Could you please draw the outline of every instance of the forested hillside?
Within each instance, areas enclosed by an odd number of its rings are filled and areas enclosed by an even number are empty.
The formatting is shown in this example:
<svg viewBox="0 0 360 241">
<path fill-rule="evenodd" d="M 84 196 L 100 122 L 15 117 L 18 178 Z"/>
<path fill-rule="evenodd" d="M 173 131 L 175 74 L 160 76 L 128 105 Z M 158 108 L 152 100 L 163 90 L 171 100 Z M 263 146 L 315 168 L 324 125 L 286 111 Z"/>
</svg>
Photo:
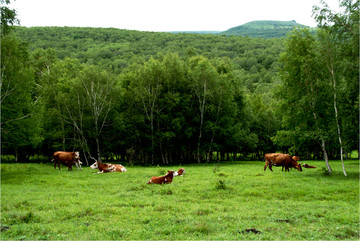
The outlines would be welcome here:
<svg viewBox="0 0 360 241">
<path fill-rule="evenodd" d="M 254 21 L 246 23 L 242 25 L 231 28 L 221 33 L 222 34 L 230 36 L 230 35 L 243 36 L 247 36 L 252 37 L 269 39 L 270 38 L 280 38 L 284 37 L 296 27 L 309 28 L 305 26 L 296 22 L 295 20 L 291 21 L 278 21 L 264 20 L 262 21 Z"/>
<path fill-rule="evenodd" d="M 94 64 L 115 72 L 120 73 L 125 68 L 135 63 L 141 63 L 148 60 L 152 57 L 156 57 L 169 52 L 176 53 L 181 57 L 187 57 L 197 55 L 201 55 L 207 58 L 229 57 L 234 64 L 235 69 L 252 70 L 253 73 L 259 73 L 262 69 L 269 70 L 274 70 L 283 45 L 283 40 L 276 39 L 270 40 L 258 39 L 235 36 L 231 37 L 212 35 L 206 35 L 179 33 L 179 34 L 166 33 L 133 31 L 108 28 L 86 28 L 64 27 L 34 27 L 30 28 L 20 27 L 16 27 L 14 33 L 17 37 L 29 44 L 29 48 L 31 52 L 37 49 L 54 49 L 57 57 L 61 59 L 68 58 L 77 58 L 81 63 Z"/>
<path fill-rule="evenodd" d="M 321 158 L 324 154 L 333 159 L 357 149 L 358 118 L 355 111 L 358 107 L 356 88 L 358 72 L 358 49 L 352 47 L 358 44 L 358 31 L 355 14 L 349 10 L 348 15 L 334 17 L 319 15 L 319 25 L 325 19 L 332 23 L 320 28 L 316 37 L 307 29 L 297 29 L 286 39 L 263 39 L 237 36 L 161 33 L 95 28 L 51 27 L 15 27 L 10 34 L 2 36 L 2 57 L 1 65 L 3 73 L 2 96 L 2 154 L 14 155 L 23 162 L 36 153 L 50 156 L 55 150 L 80 150 L 86 163 L 92 157 L 99 159 L 120 159 L 126 162 L 145 165 L 233 160 L 240 158 L 252 158 L 260 160 L 265 152 L 281 151 L 299 155 L 303 158 Z M 342 22 L 336 22 L 339 17 L 343 17 L 352 30 L 342 29 Z M 339 145 L 339 128 L 343 139 Z M 336 36 L 342 31 L 348 31 L 344 35 Z M 328 59 L 338 61 L 329 65 Z M 333 31 L 337 26 L 341 31 Z"/>
</svg>

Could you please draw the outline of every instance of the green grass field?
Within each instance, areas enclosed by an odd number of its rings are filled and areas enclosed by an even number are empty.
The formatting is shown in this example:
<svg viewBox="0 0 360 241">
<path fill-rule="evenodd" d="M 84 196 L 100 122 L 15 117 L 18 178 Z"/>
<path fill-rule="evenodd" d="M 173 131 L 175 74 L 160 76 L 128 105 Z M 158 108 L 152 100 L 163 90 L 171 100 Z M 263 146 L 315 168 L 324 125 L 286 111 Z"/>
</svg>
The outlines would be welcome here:
<svg viewBox="0 0 360 241">
<path fill-rule="evenodd" d="M 171 169 L 178 170 L 179 166 L 163 167 L 127 167 L 128 171 L 124 173 L 93 174 L 97 172 L 85 166 L 82 171 L 69 172 L 64 165 L 61 170 L 55 170 L 51 164 L 1 164 L 1 239 L 92 240 L 184 240 L 247 240 L 251 239 L 272 240 L 306 240 L 359 239 L 359 160 L 345 161 L 348 177 L 343 176 L 339 160 L 330 162 L 334 171 L 332 175 L 326 175 L 323 161 L 307 161 L 308 164 L 317 166 L 317 169 L 305 169 L 302 173 L 295 170 L 288 173 L 282 172 L 281 168 L 273 167 L 274 172 L 263 171 L 264 162 L 241 162 L 216 165 L 212 164 L 185 165 L 186 172 L 183 177 L 175 177 L 173 183 L 168 185 L 147 185 L 146 182 L 154 175 L 159 176 Z"/>
</svg>

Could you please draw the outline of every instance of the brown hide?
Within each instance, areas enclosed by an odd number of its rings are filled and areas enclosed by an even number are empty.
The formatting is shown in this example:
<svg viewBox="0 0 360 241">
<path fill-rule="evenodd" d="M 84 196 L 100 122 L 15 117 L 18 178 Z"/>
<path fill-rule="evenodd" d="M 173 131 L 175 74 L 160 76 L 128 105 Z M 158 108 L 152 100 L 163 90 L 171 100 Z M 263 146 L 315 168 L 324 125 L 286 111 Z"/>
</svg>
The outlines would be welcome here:
<svg viewBox="0 0 360 241">
<path fill-rule="evenodd" d="M 153 176 L 147 183 L 148 184 L 161 184 L 166 183 L 164 184 L 172 183 L 172 182 L 174 175 L 174 171 L 168 171 L 168 172 L 165 176 L 157 177 Z"/>
<path fill-rule="evenodd" d="M 182 176 L 185 172 L 185 169 L 184 168 L 180 168 L 178 172 L 177 171 L 178 175 L 178 176 Z"/>
<path fill-rule="evenodd" d="M 56 165 L 58 164 L 59 171 L 60 169 L 60 164 L 63 164 L 67 166 L 69 171 L 72 170 L 72 166 L 75 162 L 79 160 L 79 158 L 76 158 L 76 156 L 75 152 L 70 152 L 58 151 L 53 154 L 54 165 L 54 169 L 56 169 Z"/>
<path fill-rule="evenodd" d="M 269 167 L 269 168 L 272 172 L 272 166 L 280 166 L 285 167 L 285 171 L 289 171 L 289 168 L 293 167 L 300 171 L 302 171 L 301 165 L 296 161 L 300 159 L 300 158 L 296 156 L 293 157 L 287 154 L 279 153 L 267 153 L 269 154 L 265 154 L 264 159 L 265 157 L 265 161 L 264 172 L 266 169 L 268 165 Z"/>
<path fill-rule="evenodd" d="M 307 164 L 305 164 L 301 165 L 305 168 L 317 168 L 315 166 L 311 166 Z"/>
<path fill-rule="evenodd" d="M 112 172 L 125 172 L 128 170 L 125 167 L 119 164 L 115 164 L 103 163 L 96 162 L 90 167 L 93 169 L 94 169 L 98 168 L 101 173 Z"/>
</svg>

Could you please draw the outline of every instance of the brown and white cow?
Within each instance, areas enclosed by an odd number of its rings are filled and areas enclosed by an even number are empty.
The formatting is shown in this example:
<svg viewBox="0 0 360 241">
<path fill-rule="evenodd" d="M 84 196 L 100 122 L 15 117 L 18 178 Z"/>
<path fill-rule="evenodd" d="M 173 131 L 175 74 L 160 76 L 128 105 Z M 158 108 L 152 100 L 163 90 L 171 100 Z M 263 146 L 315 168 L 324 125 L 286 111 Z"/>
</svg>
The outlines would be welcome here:
<svg viewBox="0 0 360 241">
<path fill-rule="evenodd" d="M 81 165 L 82 163 L 80 160 L 79 152 L 72 152 L 58 151 L 53 154 L 53 158 L 52 161 L 54 161 L 54 169 L 56 169 L 56 165 L 58 164 L 59 171 L 60 169 L 60 164 L 63 164 L 67 166 L 69 171 L 72 170 L 72 166 L 74 163 L 79 171 L 79 166 L 82 171 Z"/>
<path fill-rule="evenodd" d="M 128 170 L 125 167 L 120 164 L 101 163 L 97 162 L 99 161 L 94 161 L 96 162 L 90 166 L 90 168 L 95 169 L 99 169 L 99 172 L 96 173 L 99 173 L 116 172 L 125 172 Z"/>
<path fill-rule="evenodd" d="M 184 173 L 185 175 L 185 169 L 184 168 L 180 168 L 179 171 L 175 172 L 178 174 L 174 176 L 183 176 Z"/>
<path fill-rule="evenodd" d="M 289 171 L 289 168 L 293 167 L 297 169 L 298 171 L 302 171 L 301 165 L 297 162 L 300 158 L 296 156 L 291 156 L 287 154 L 279 153 L 267 153 L 269 154 L 265 154 L 264 159 L 265 157 L 265 161 L 264 172 L 266 169 L 268 165 L 269 167 L 269 168 L 272 172 L 272 166 L 280 166 L 285 167 L 285 171 Z"/>
<path fill-rule="evenodd" d="M 160 177 L 153 176 L 147 183 L 148 184 L 167 184 L 172 183 L 173 177 L 176 176 L 177 176 L 177 172 L 174 172 L 172 169 L 171 171 L 167 171 L 169 172 L 165 175 Z"/>
</svg>

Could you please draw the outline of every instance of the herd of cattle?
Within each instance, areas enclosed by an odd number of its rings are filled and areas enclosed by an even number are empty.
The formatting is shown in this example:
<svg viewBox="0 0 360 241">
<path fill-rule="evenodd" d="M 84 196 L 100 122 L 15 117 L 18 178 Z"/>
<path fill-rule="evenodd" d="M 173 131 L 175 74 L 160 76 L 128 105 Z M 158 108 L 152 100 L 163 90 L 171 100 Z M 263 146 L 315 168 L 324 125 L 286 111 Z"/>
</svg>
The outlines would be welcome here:
<svg viewBox="0 0 360 241">
<path fill-rule="evenodd" d="M 269 153 L 264 156 L 265 163 L 264 172 L 268 166 L 272 172 L 272 166 L 281 166 L 283 171 L 285 167 L 285 172 L 290 170 L 288 168 L 294 168 L 298 170 L 298 171 L 302 171 L 302 166 L 306 168 L 316 168 L 315 166 L 311 166 L 307 164 L 302 165 L 297 162 L 301 159 L 297 156 L 292 156 L 288 154 L 278 153 Z M 54 168 L 58 165 L 59 171 L 61 163 L 68 166 L 68 171 L 72 170 L 74 163 L 78 170 L 82 170 L 79 152 L 70 152 L 58 151 L 53 154 Z M 127 170 L 125 167 L 119 164 L 101 163 L 95 160 L 95 163 L 90 166 L 90 168 L 100 170 L 96 173 L 119 172 L 126 172 Z M 159 177 L 154 176 L 149 180 L 147 184 L 163 184 L 172 183 L 173 177 L 178 176 L 182 176 L 185 172 L 184 168 L 180 168 L 178 172 L 171 170 L 166 175 Z"/>
</svg>

